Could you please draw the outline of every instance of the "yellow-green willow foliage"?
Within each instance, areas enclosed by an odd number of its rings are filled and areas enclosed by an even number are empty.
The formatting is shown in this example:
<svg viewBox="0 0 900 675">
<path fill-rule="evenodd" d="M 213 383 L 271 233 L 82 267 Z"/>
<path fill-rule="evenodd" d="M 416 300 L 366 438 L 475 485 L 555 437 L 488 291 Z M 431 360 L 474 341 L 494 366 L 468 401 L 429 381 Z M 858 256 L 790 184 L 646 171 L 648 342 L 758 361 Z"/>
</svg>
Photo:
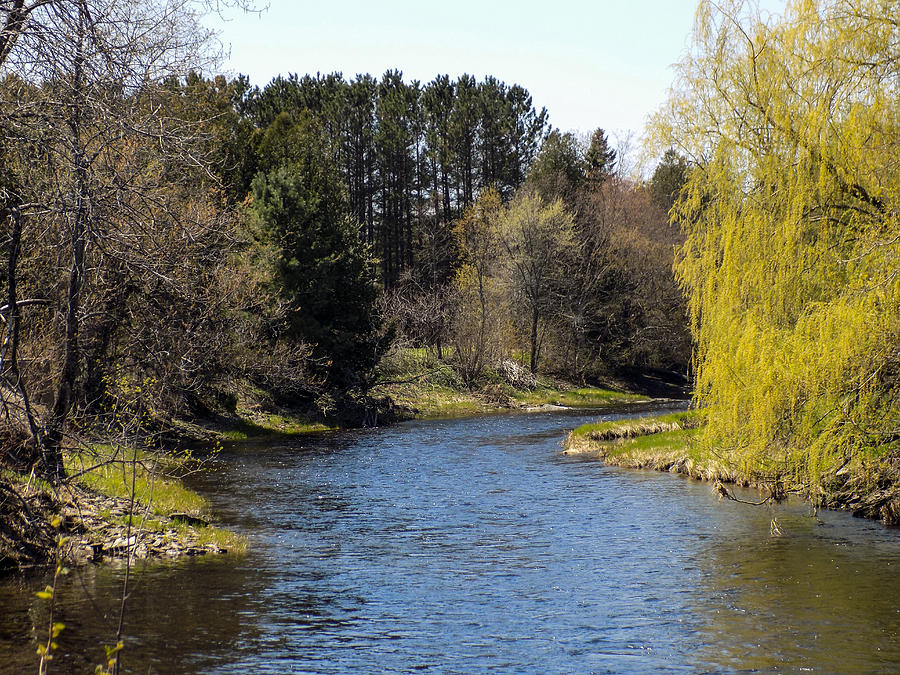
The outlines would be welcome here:
<svg viewBox="0 0 900 675">
<path fill-rule="evenodd" d="M 898 454 L 900 365 L 900 4 L 897 0 L 808 0 L 789 3 L 783 17 L 760 16 L 748 3 L 727 1 L 715 4 L 704 2 L 698 8 L 693 47 L 681 64 L 668 102 L 653 122 L 657 142 L 688 155 L 697 166 L 672 214 L 689 235 L 675 268 L 689 298 L 695 340 L 696 398 L 709 419 L 700 448 L 729 462 L 749 476 L 808 486 L 814 495 L 823 476 L 849 462 L 858 467 L 871 458 Z"/>
</svg>

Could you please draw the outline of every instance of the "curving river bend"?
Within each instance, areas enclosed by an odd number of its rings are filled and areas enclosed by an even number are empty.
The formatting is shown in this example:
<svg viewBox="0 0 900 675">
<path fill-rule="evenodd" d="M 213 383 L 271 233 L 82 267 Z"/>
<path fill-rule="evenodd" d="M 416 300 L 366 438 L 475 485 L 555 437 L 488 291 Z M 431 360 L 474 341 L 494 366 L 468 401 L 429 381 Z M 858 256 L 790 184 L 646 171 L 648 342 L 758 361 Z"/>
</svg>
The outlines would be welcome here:
<svg viewBox="0 0 900 675">
<path fill-rule="evenodd" d="M 717 500 L 708 485 L 666 474 L 618 469 L 560 454 L 560 444 L 569 429 L 598 417 L 599 412 L 554 412 L 406 423 L 390 428 L 341 433 L 284 443 L 235 445 L 215 459 L 215 472 L 195 480 L 225 522 L 251 536 L 251 552 L 244 558 L 218 557 L 140 569 L 129 605 L 123 666 L 140 673 L 486 673 L 725 672 L 898 672 L 900 662 L 900 531 L 838 513 L 810 516 L 805 506 L 754 507 Z M 122 571 L 105 566 L 74 570 L 57 591 L 65 624 L 55 672 L 93 672 L 114 632 Z M 0 582 L 0 673 L 36 672 L 32 626 L 43 621 L 41 602 L 32 600 L 45 578 Z M 770 535 L 772 515 L 777 516 L 782 535 Z"/>
</svg>

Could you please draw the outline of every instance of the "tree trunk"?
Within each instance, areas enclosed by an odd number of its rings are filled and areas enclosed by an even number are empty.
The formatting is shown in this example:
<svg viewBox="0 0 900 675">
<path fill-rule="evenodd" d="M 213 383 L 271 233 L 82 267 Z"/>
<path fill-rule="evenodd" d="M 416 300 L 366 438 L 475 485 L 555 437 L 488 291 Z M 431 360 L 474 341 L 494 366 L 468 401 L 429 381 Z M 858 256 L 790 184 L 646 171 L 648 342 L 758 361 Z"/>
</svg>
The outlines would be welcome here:
<svg viewBox="0 0 900 675">
<path fill-rule="evenodd" d="M 17 267 L 21 244 L 22 225 L 20 212 L 17 206 L 7 208 L 11 224 L 7 278 L 8 299 L 7 304 L 7 340 L 5 353 L 0 353 L 0 373 L 6 370 L 14 388 L 19 392 L 29 428 L 36 445 L 40 443 L 40 430 L 35 420 L 28 392 L 18 366 L 19 332 L 19 309 L 20 303 L 17 296 Z"/>
<path fill-rule="evenodd" d="M 43 445 L 43 473 L 49 480 L 58 480 L 65 477 L 61 446 L 67 419 L 72 406 L 79 367 L 79 346 L 78 341 L 80 304 L 83 281 L 88 211 L 88 189 L 87 162 L 81 140 L 83 81 L 82 58 L 80 54 L 76 56 L 73 77 L 73 103 L 69 126 L 72 133 L 73 147 L 73 166 L 76 182 L 75 207 L 73 216 L 71 241 L 72 249 L 72 265 L 70 270 L 65 321 L 65 351 L 62 369 L 53 405 L 47 425 Z M 86 30 L 87 19 L 83 7 L 81 13 L 81 30 Z M 82 31 L 77 49 L 81 52 L 84 35 Z"/>
</svg>

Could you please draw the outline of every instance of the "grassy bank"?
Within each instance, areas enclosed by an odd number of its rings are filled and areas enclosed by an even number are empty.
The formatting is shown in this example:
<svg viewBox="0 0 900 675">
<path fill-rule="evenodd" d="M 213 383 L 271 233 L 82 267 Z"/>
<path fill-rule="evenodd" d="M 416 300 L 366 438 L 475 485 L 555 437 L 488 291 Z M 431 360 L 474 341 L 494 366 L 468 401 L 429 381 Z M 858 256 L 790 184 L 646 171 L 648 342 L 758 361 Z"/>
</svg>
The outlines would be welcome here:
<svg viewBox="0 0 900 675">
<path fill-rule="evenodd" d="M 706 453 L 700 453 L 696 441 L 703 420 L 695 410 L 662 416 L 584 425 L 569 433 L 564 445 L 565 454 L 594 457 L 611 466 L 674 472 L 696 479 L 717 482 L 720 495 L 731 496 L 722 484 L 733 484 L 760 489 L 766 498 L 779 500 L 789 494 L 796 494 L 821 507 L 849 511 L 858 516 L 880 520 L 886 524 L 900 524 L 900 459 L 871 463 L 857 463 L 836 467 L 825 474 L 822 480 L 814 485 L 792 483 L 783 477 L 775 481 L 766 476 L 748 472 Z"/>
<path fill-rule="evenodd" d="M 235 441 L 278 436 L 297 436 L 338 429 L 339 425 L 310 420 L 305 414 L 285 411 L 279 413 L 238 411 L 236 418 L 230 426 L 216 431 L 217 437 L 223 440 Z"/>
<path fill-rule="evenodd" d="M 180 477 L 191 471 L 202 469 L 188 452 L 172 455 L 107 445 L 95 445 L 81 451 L 66 454 L 66 468 L 73 482 L 88 492 L 113 500 L 118 507 L 113 510 L 102 509 L 96 516 L 112 525 L 126 526 L 130 518 L 132 525 L 147 531 L 160 532 L 174 531 L 182 538 L 188 536 L 211 550 L 234 552 L 246 551 L 246 539 L 228 530 L 209 524 L 212 519 L 210 503 L 204 497 L 185 486 Z M 132 494 L 136 503 L 132 514 L 131 509 Z M 126 504 L 128 511 L 121 513 Z"/>
<path fill-rule="evenodd" d="M 65 454 L 65 465 L 69 478 L 61 485 L 55 487 L 30 475 L 22 475 L 6 468 L 0 472 L 0 486 L 7 502 L 15 504 L 15 510 L 0 509 L 0 570 L 43 564 L 53 557 L 58 537 L 63 536 L 63 556 L 71 562 L 99 561 L 104 558 L 168 558 L 209 553 L 243 553 L 247 546 L 246 538 L 211 524 L 211 505 L 203 497 L 186 487 L 179 476 L 197 467 L 189 455 L 173 456 L 107 445 L 93 445 Z"/>
<path fill-rule="evenodd" d="M 546 376 L 534 378 L 519 365 L 508 366 L 506 371 L 486 366 L 477 381 L 468 387 L 455 368 L 446 360 L 440 360 L 431 352 L 425 349 L 406 348 L 397 350 L 384 359 L 377 374 L 377 383 L 371 394 L 377 397 L 390 397 L 406 417 L 423 418 L 456 417 L 547 406 L 582 407 L 600 407 L 617 404 L 647 402 L 652 399 L 643 395 L 599 387 L 587 387 Z"/>
<path fill-rule="evenodd" d="M 681 473 L 697 479 L 738 481 L 738 477 L 701 459 L 694 451 L 693 441 L 700 423 L 699 418 L 695 411 L 686 411 L 661 416 L 582 425 L 569 434 L 565 442 L 565 454 L 591 456 L 602 460 L 609 465 L 631 468 L 644 468 Z"/>
<path fill-rule="evenodd" d="M 423 419 L 477 415 L 551 406 L 572 407 L 600 407 L 623 403 L 649 402 L 651 398 L 599 388 L 579 388 L 565 389 L 566 383 L 545 383 L 533 390 L 517 389 L 511 386 L 489 385 L 471 390 L 423 382 L 378 387 L 377 394 L 389 396 L 401 409 L 405 417 Z"/>
<path fill-rule="evenodd" d="M 587 386 L 544 375 L 534 377 L 519 362 L 507 361 L 504 368 L 486 366 L 475 383 L 466 384 L 454 364 L 451 352 L 445 350 L 440 360 L 433 351 L 423 348 L 395 347 L 380 363 L 373 376 L 373 383 L 365 400 L 356 392 L 357 399 L 306 401 L 306 407 L 291 408 L 273 399 L 270 394 L 246 382 L 233 384 L 230 407 L 206 419 L 172 420 L 170 429 L 172 441 L 234 441 L 297 436 L 368 424 L 389 424 L 396 420 L 459 417 L 550 406 L 575 407 L 601 407 L 619 404 L 649 402 L 651 397 L 630 391 L 622 382 L 597 383 L 599 386 Z M 364 416 L 358 414 L 365 405 L 371 414 Z"/>
<path fill-rule="evenodd" d="M 167 422 L 167 435 L 172 444 L 187 442 L 239 441 L 274 437 L 299 436 L 338 429 L 341 425 L 310 408 L 298 409 L 278 403 L 267 393 L 247 383 L 236 383 L 232 401 L 228 409 L 223 409 L 206 417 L 187 419 L 174 419 Z"/>
</svg>

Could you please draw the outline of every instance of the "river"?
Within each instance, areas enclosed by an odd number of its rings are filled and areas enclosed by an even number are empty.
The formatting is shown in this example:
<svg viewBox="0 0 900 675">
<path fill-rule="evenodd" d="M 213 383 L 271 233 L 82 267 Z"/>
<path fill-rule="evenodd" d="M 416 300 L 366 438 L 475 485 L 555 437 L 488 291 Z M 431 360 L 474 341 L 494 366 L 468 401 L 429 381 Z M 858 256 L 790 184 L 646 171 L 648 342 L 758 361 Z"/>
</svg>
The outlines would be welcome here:
<svg viewBox="0 0 900 675">
<path fill-rule="evenodd" d="M 708 485 L 668 474 L 604 467 L 599 462 L 562 455 L 560 445 L 568 430 L 599 417 L 599 412 L 556 411 L 400 424 L 392 427 L 228 447 L 211 463 L 212 472 L 194 478 L 195 487 L 210 498 L 223 523 L 250 536 L 252 550 L 243 558 L 221 556 L 139 566 L 128 608 L 123 666 L 139 673 L 462 673 L 751 672 L 898 672 L 900 664 L 900 531 L 831 511 L 812 516 L 802 503 L 759 508 L 717 499 Z M 53 664 L 57 672 L 93 672 L 113 638 L 123 569 L 105 565 L 75 569 L 59 586 L 60 620 L 66 623 Z M 45 604 L 33 596 L 47 578 L 32 577 L 0 581 L 0 673 L 37 672 L 33 626 L 45 622 Z M 771 534 L 771 518 L 777 517 L 782 534 Z"/>
</svg>

